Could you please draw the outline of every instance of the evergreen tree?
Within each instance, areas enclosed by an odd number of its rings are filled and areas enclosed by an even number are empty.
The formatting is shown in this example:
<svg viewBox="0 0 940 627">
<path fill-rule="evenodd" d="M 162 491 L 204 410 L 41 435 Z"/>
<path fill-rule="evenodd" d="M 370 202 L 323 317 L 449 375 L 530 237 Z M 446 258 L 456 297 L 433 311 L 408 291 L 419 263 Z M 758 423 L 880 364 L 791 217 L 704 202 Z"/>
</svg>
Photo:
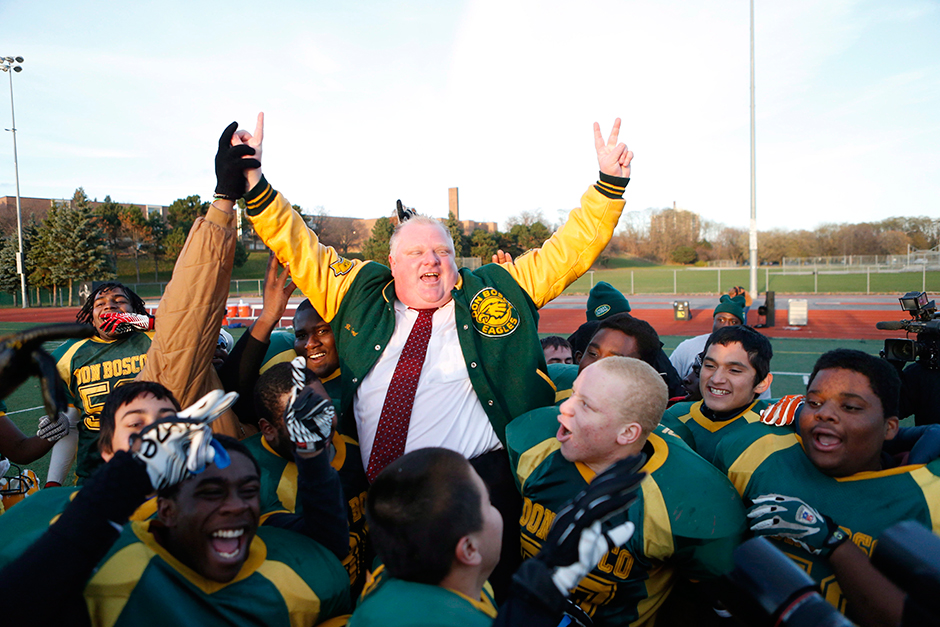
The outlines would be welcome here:
<svg viewBox="0 0 940 627">
<path fill-rule="evenodd" d="M 19 250 L 18 245 L 18 240 L 16 234 L 12 234 L 2 238 L 0 242 L 0 291 L 14 295 L 14 304 L 16 301 L 16 295 L 21 291 L 21 284 L 19 275 L 16 266 L 16 254 Z"/>
<path fill-rule="evenodd" d="M 111 199 L 110 195 L 107 195 L 104 200 L 94 211 L 98 228 L 102 231 L 104 241 L 111 259 L 112 269 L 116 270 L 117 266 L 117 254 L 120 247 L 121 231 L 122 226 L 121 221 L 121 214 L 122 206 Z"/>
<path fill-rule="evenodd" d="M 470 243 L 470 256 L 480 258 L 483 263 L 488 263 L 497 250 L 498 246 L 498 241 L 495 235 L 483 229 L 477 229 L 472 232 Z"/>
<path fill-rule="evenodd" d="M 386 217 L 381 217 L 376 222 L 372 230 L 371 237 L 364 243 L 362 251 L 363 257 L 367 260 L 372 260 L 387 265 L 389 253 L 389 241 L 394 229 L 394 227 L 390 219 Z"/>
<path fill-rule="evenodd" d="M 140 255 L 146 253 L 153 241 L 153 235 L 150 224 L 144 217 L 140 207 L 133 205 L 129 205 L 121 208 L 120 217 L 122 239 L 134 258 L 137 284 L 140 282 Z"/>
<path fill-rule="evenodd" d="M 174 263 L 179 255 L 186 240 L 188 232 L 181 227 L 177 226 L 168 233 L 164 240 L 164 245 L 166 257 Z"/>
<path fill-rule="evenodd" d="M 199 195 L 192 195 L 185 198 L 176 200 L 168 207 L 167 216 L 167 220 L 172 230 L 181 229 L 183 233 L 183 242 L 190 230 L 196 218 L 205 215 L 210 203 L 201 201 Z"/>
<path fill-rule="evenodd" d="M 58 247 L 55 240 L 56 236 L 54 225 L 59 221 L 58 213 L 63 210 L 62 205 L 53 201 L 51 207 L 42 223 L 35 230 L 31 239 L 30 254 L 27 258 L 27 266 L 26 270 L 29 283 L 37 288 L 37 294 L 39 288 L 51 288 L 53 284 L 53 267 L 57 262 Z M 35 303 L 41 305 L 38 295 Z"/>
<path fill-rule="evenodd" d="M 249 253 L 246 247 L 241 240 L 237 240 L 235 246 L 233 264 L 234 268 L 239 268 L 245 265 L 249 258 Z"/>
<path fill-rule="evenodd" d="M 551 236 L 551 232 L 540 222 L 537 221 L 529 225 L 523 224 L 516 224 L 512 226 L 508 235 L 519 252 L 512 255 L 520 254 L 530 249 L 539 247 Z"/>
<path fill-rule="evenodd" d="M 167 221 L 158 213 L 153 213 L 148 220 L 148 225 L 152 235 L 152 241 L 150 251 L 154 261 L 154 282 L 159 282 L 159 278 L 158 269 L 159 259 L 166 255 L 166 241 L 170 231 Z"/>
<path fill-rule="evenodd" d="M 63 285 L 67 283 L 69 288 L 69 305 L 73 301 L 74 281 L 97 280 L 105 280 L 113 277 L 109 260 L 109 252 L 104 242 L 104 237 L 84 191 L 80 187 L 73 197 L 71 208 L 60 210 L 55 230 L 58 241 L 60 262 L 56 266 L 54 274 L 55 285 Z"/>
</svg>

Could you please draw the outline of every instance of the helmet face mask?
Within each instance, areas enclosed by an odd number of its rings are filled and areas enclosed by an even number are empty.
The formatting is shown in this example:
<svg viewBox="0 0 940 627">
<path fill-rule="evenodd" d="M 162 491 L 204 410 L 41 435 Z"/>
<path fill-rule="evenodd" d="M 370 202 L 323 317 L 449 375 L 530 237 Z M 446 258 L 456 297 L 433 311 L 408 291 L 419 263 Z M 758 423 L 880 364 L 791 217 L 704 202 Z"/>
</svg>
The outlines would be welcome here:
<svg viewBox="0 0 940 627">
<path fill-rule="evenodd" d="M 37 492 L 40 488 L 40 483 L 38 477 L 32 469 L 25 469 L 15 475 L 0 478 L 0 509 L 0 513 L 8 509 L 21 501 L 28 496 Z M 17 465 L 11 464 L 11 468 L 20 469 Z"/>
</svg>

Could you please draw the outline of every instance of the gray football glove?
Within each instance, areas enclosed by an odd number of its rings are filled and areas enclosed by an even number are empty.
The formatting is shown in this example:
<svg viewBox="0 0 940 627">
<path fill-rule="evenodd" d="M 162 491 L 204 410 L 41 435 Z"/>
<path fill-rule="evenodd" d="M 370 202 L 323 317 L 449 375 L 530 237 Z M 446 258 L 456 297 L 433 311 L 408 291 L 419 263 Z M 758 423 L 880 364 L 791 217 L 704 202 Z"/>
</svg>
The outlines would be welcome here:
<svg viewBox="0 0 940 627">
<path fill-rule="evenodd" d="M 131 452 L 145 463 L 153 488 L 158 490 L 172 486 L 194 474 L 201 472 L 208 464 L 213 463 L 220 468 L 227 467 L 230 461 L 227 452 L 213 439 L 210 424 L 232 405 L 238 397 L 237 393 L 224 394 L 220 391 L 214 390 L 188 408 L 169 418 L 158 420 L 130 438 Z"/>
<path fill-rule="evenodd" d="M 331 439 L 335 414 L 335 410 L 330 399 L 325 399 L 305 385 L 306 359 L 299 355 L 291 362 L 292 368 L 293 386 L 283 418 L 291 439 L 298 449 L 309 451 L 321 451 Z"/>
<path fill-rule="evenodd" d="M 748 512 L 747 517 L 752 520 L 751 530 L 755 535 L 789 539 L 810 553 L 828 558 L 834 549 L 850 538 L 832 519 L 820 513 L 799 498 L 776 494 L 761 495 L 753 500 L 753 505 Z"/>
<path fill-rule="evenodd" d="M 54 420 L 47 416 L 42 416 L 39 421 L 38 425 L 37 436 L 46 440 L 51 443 L 54 443 L 68 435 L 70 430 L 69 417 L 64 413 L 59 413 Z"/>
</svg>

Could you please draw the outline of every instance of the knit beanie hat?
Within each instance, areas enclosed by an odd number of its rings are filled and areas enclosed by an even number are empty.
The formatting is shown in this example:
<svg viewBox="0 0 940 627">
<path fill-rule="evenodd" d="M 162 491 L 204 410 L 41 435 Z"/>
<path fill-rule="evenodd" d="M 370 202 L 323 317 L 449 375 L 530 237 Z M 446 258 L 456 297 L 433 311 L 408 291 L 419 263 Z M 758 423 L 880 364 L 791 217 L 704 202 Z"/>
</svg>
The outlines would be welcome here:
<svg viewBox="0 0 940 627">
<path fill-rule="evenodd" d="M 587 302 L 587 321 L 601 320 L 611 315 L 632 311 L 629 303 L 622 293 L 612 287 L 609 283 L 602 281 L 594 286 L 591 290 Z"/>
<path fill-rule="evenodd" d="M 743 323 L 744 321 L 744 310 L 745 302 L 743 296 L 736 296 L 733 298 L 727 295 L 722 295 L 719 303 L 714 310 L 713 317 L 719 313 L 729 313 L 735 316 Z"/>
</svg>

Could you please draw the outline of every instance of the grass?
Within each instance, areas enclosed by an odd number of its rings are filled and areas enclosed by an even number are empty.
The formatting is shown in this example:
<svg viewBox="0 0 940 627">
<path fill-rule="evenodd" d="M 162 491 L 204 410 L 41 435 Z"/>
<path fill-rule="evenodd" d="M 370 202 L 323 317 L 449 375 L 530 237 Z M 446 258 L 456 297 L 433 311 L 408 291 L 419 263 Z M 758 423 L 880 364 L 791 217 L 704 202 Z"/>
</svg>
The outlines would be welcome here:
<svg viewBox="0 0 940 627">
<path fill-rule="evenodd" d="M 583 276 L 566 289 L 565 294 L 587 294 L 593 282 L 605 281 L 626 294 L 654 294 L 658 293 L 705 294 L 725 293 L 734 285 L 749 285 L 749 268 L 724 269 L 710 268 L 691 268 L 680 266 L 625 266 L 608 269 L 597 269 Z M 901 273 L 883 273 L 825 274 L 784 274 L 777 268 L 760 268 L 758 272 L 758 291 L 765 292 L 769 289 L 779 293 L 896 293 L 922 289 L 924 277 L 921 272 Z M 940 271 L 926 272 L 926 292 L 940 292 Z"/>
</svg>

